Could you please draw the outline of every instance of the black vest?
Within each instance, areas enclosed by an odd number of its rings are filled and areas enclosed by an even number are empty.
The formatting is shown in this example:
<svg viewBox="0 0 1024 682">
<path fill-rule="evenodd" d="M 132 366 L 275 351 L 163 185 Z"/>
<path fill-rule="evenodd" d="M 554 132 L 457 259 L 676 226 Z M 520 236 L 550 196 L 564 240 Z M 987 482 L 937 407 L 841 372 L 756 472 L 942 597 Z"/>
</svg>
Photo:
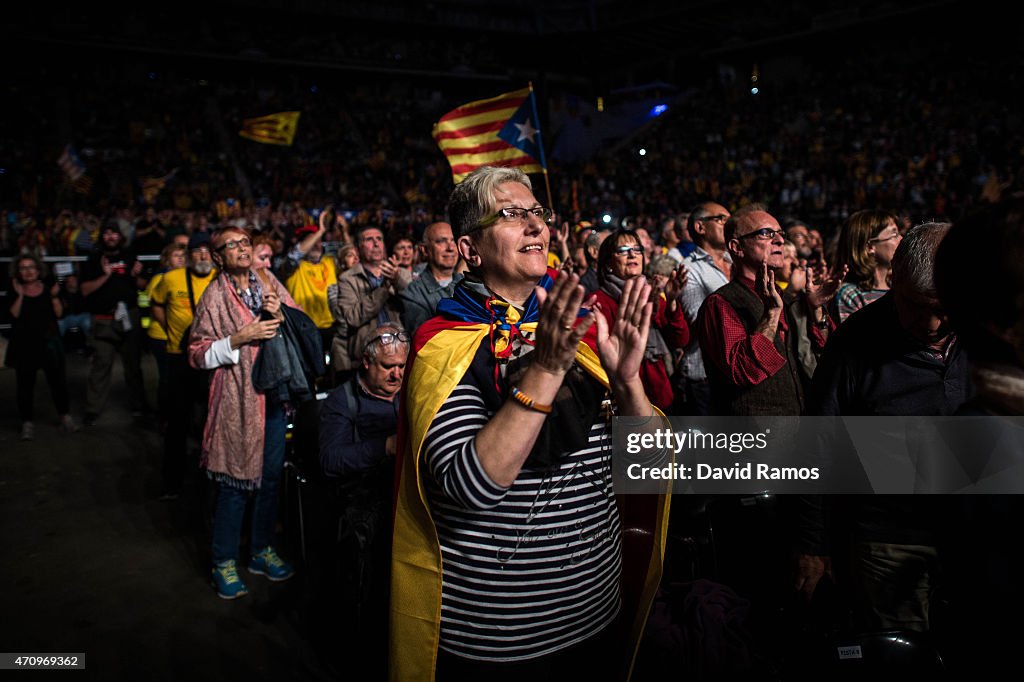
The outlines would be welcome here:
<svg viewBox="0 0 1024 682">
<path fill-rule="evenodd" d="M 711 391 L 712 413 L 716 415 L 761 416 L 797 416 L 801 413 L 803 402 L 803 388 L 798 365 L 798 328 L 788 311 L 784 308 L 788 329 L 785 342 L 782 337 L 781 322 L 773 340 L 775 348 L 786 360 L 785 366 L 762 382 L 753 386 L 738 386 L 704 354 L 704 360 Z M 722 297 L 738 314 L 748 334 L 753 334 L 764 313 L 764 307 L 760 298 L 741 282 L 734 280 L 716 291 L 713 295 Z"/>
</svg>

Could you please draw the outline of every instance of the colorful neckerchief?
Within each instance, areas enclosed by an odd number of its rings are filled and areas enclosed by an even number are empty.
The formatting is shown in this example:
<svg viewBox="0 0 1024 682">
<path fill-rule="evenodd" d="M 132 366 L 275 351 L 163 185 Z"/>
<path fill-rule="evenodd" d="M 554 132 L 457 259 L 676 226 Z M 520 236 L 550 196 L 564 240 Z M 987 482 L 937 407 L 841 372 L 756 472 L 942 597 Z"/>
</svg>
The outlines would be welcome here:
<svg viewBox="0 0 1024 682">
<path fill-rule="evenodd" d="M 524 336 L 523 331 L 533 331 L 539 318 L 540 305 L 534 292 L 525 302 L 522 314 L 510 303 L 493 295 L 486 295 L 474 290 L 473 284 L 478 284 L 472 277 L 466 277 L 457 285 L 452 298 L 440 300 L 436 311 L 443 315 L 471 323 L 489 325 L 488 341 L 490 350 L 494 358 L 505 361 L 510 359 L 516 346 L 516 340 L 533 346 L 532 335 Z M 549 291 L 554 281 L 546 273 L 537 283 Z M 500 365 L 495 363 L 495 385 L 500 387 Z M 528 329 L 523 329 L 522 325 L 534 325 Z"/>
<path fill-rule="evenodd" d="M 511 353 L 513 341 L 517 338 L 527 343 L 533 343 L 522 336 L 521 326 L 528 323 L 536 323 L 539 318 L 540 306 L 535 293 L 531 293 L 525 304 L 521 314 L 516 308 L 506 301 L 493 295 L 484 297 L 469 288 L 473 280 L 466 278 L 455 289 L 453 296 L 442 300 L 438 303 L 437 313 L 467 322 L 491 325 L 490 346 L 496 358 L 507 359 Z M 550 291 L 553 281 L 546 273 L 538 282 L 538 286 Z"/>
</svg>

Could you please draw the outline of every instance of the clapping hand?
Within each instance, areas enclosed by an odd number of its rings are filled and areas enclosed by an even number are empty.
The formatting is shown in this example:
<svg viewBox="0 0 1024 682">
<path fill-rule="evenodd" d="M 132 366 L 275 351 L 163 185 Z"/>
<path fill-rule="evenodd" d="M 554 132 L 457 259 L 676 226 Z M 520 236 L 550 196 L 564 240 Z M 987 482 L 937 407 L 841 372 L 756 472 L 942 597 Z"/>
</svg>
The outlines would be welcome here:
<svg viewBox="0 0 1024 682">
<path fill-rule="evenodd" d="M 397 275 L 400 267 L 399 265 L 397 256 L 393 255 L 381 262 L 380 268 L 382 276 L 389 281 L 393 281 Z"/>
<path fill-rule="evenodd" d="M 583 300 L 584 290 L 575 274 L 563 274 L 556 279 L 550 291 L 538 286 L 535 291 L 540 307 L 535 346 L 532 364 L 547 372 L 554 374 L 564 373 L 572 366 L 580 341 L 594 322 L 596 316 L 592 313 L 578 320 L 577 315 Z"/>
<path fill-rule="evenodd" d="M 596 315 L 597 329 L 597 344 L 599 356 L 612 384 L 624 384 L 638 377 L 639 370 L 644 357 L 651 320 L 653 305 L 650 301 L 651 287 L 644 277 L 635 277 L 625 281 L 615 320 L 610 326 L 604 316 L 600 314 Z"/>
<path fill-rule="evenodd" d="M 825 260 L 822 259 L 807 269 L 807 278 L 806 291 L 808 305 L 812 308 L 828 305 L 845 278 L 849 267 L 845 265 L 839 270 L 830 270 Z"/>
<path fill-rule="evenodd" d="M 559 246 L 567 242 L 569 234 L 569 223 L 564 221 L 562 224 L 557 230 L 553 229 L 550 230 L 551 236 L 550 240 L 552 244 Z"/>
<path fill-rule="evenodd" d="M 671 275 L 667 278 L 664 289 L 666 299 L 670 302 L 677 300 L 683 291 L 688 280 L 689 273 L 684 264 L 679 264 L 673 271 Z"/>
<path fill-rule="evenodd" d="M 783 300 L 780 291 L 776 285 L 774 271 L 769 268 L 767 260 L 763 260 L 756 274 L 755 283 L 755 292 L 761 299 L 766 311 L 781 311 L 783 304 Z"/>
</svg>

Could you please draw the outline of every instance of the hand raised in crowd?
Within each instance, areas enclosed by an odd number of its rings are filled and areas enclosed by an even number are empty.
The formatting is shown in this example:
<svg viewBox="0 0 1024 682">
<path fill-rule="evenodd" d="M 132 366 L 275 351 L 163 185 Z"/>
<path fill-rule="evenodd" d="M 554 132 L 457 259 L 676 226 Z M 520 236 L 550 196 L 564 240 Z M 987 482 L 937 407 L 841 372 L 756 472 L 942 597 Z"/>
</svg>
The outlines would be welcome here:
<svg viewBox="0 0 1024 682">
<path fill-rule="evenodd" d="M 244 326 L 236 332 L 230 338 L 232 348 L 236 348 L 254 341 L 266 340 L 274 337 L 282 320 L 276 319 L 265 320 L 257 319 Z"/>
<path fill-rule="evenodd" d="M 389 281 L 393 281 L 397 275 L 399 268 L 397 256 L 393 255 L 381 262 L 380 267 L 381 273 L 384 278 Z"/>
<path fill-rule="evenodd" d="M 769 268 L 767 260 L 763 260 L 757 272 L 755 280 L 755 292 L 761 299 L 766 311 L 771 312 L 781 312 L 783 305 L 783 300 L 780 291 L 776 285 L 774 271 Z"/>
<path fill-rule="evenodd" d="M 848 266 L 844 265 L 839 271 L 829 270 L 826 260 L 822 259 L 807 269 L 807 276 L 806 289 L 808 304 L 813 308 L 826 305 L 831 300 L 842 283 L 848 271 Z"/>
<path fill-rule="evenodd" d="M 24 287 L 21 283 L 17 278 L 12 278 L 11 283 L 12 281 L 12 289 L 18 296 L 22 296 L 24 293 Z"/>
<path fill-rule="evenodd" d="M 321 234 L 326 233 L 330 226 L 332 219 L 335 214 L 333 205 L 329 205 L 320 212 L 318 224 L 319 224 L 319 228 L 318 232 Z"/>
<path fill-rule="evenodd" d="M 134 277 L 138 277 L 142 273 L 143 267 L 140 261 L 136 260 L 133 265 L 131 271 L 131 275 Z"/>
<path fill-rule="evenodd" d="M 665 282 L 664 291 L 667 300 L 671 303 L 678 299 L 685 287 L 688 280 L 689 273 L 684 264 L 679 264 Z"/>
<path fill-rule="evenodd" d="M 597 330 L 597 348 L 603 366 L 612 384 L 623 384 L 637 377 L 644 356 L 652 315 L 653 305 L 650 301 L 651 285 L 642 277 L 635 277 L 626 281 L 623 288 L 615 321 L 610 327 L 602 314 L 596 314 Z"/>
<path fill-rule="evenodd" d="M 100 259 L 100 263 L 102 271 L 105 275 L 110 276 L 113 271 L 113 267 L 106 255 L 102 255 Z"/>
<path fill-rule="evenodd" d="M 56 281 L 52 287 L 51 286 L 50 293 L 51 297 L 57 297 L 60 295 L 61 291 L 60 283 Z"/>
<path fill-rule="evenodd" d="M 563 221 L 561 225 L 557 230 L 553 229 L 550 230 L 551 237 L 550 238 L 551 244 L 555 246 L 559 246 L 567 242 L 569 235 L 569 224 L 567 221 Z"/>
<path fill-rule="evenodd" d="M 533 365 L 553 374 L 564 373 L 572 366 L 580 341 L 593 323 L 595 317 L 592 313 L 583 318 L 576 318 L 583 300 L 584 290 L 575 274 L 563 274 L 556 279 L 549 292 L 540 287 L 535 290 L 537 298 L 541 306 L 533 355 Z"/>
</svg>

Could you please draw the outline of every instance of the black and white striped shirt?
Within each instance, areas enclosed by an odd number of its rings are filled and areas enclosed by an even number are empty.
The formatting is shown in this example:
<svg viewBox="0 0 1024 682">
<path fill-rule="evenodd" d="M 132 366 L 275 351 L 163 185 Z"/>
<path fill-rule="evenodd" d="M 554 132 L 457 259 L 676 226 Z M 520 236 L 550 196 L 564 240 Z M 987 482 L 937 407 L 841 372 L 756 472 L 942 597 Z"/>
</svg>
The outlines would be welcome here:
<svg viewBox="0 0 1024 682">
<path fill-rule="evenodd" d="M 523 469 L 509 489 L 493 483 L 482 468 L 475 449 L 475 436 L 491 417 L 476 386 L 459 384 L 437 414 L 426 435 L 423 448 L 428 496 L 442 551 L 443 579 L 440 648 L 469 659 L 512 661 L 530 659 L 568 647 L 599 632 L 616 617 L 620 604 L 621 526 L 612 490 L 610 429 L 602 421 L 591 426 L 587 448 L 563 455 L 556 467 L 542 470 Z"/>
</svg>

